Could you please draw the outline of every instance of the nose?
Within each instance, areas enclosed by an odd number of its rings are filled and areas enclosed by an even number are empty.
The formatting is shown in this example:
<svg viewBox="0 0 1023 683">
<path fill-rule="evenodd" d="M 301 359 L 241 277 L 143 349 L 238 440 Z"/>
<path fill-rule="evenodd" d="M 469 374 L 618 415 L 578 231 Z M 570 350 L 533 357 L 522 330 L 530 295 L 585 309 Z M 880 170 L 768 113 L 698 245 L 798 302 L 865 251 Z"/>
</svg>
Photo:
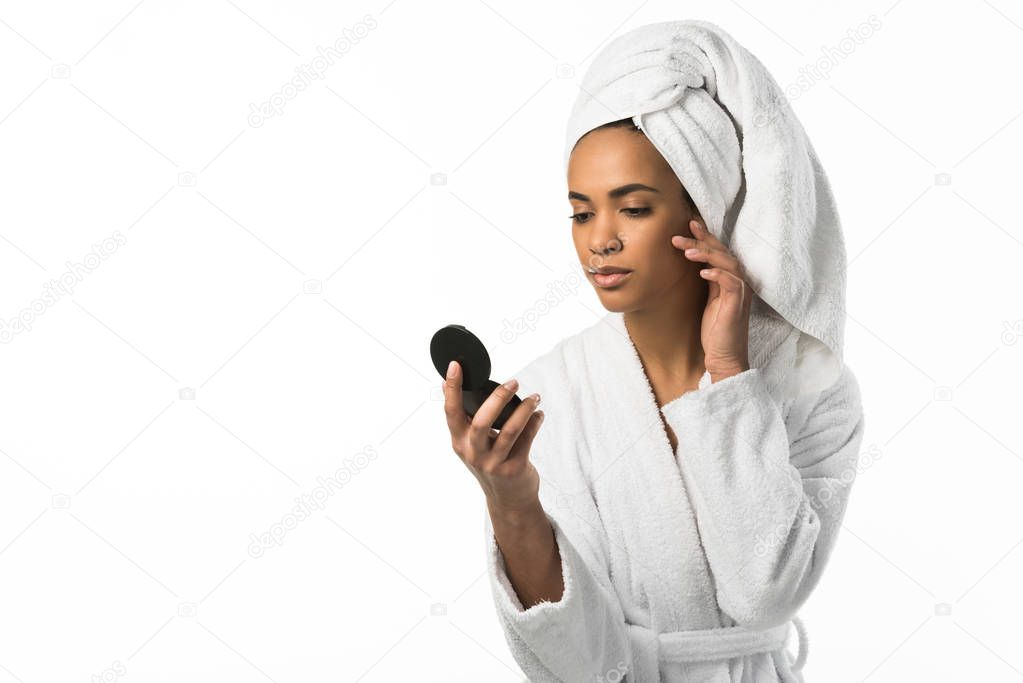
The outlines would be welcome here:
<svg viewBox="0 0 1023 683">
<path fill-rule="evenodd" d="M 613 255 L 621 251 L 622 247 L 622 241 L 617 237 L 612 237 L 596 247 L 592 243 L 589 247 L 590 254 L 587 265 L 591 268 L 598 268 L 605 264 L 607 260 Z"/>
<path fill-rule="evenodd" d="M 617 230 L 615 221 L 597 219 L 589 235 L 590 241 L 588 248 L 594 258 L 603 258 L 621 252 L 624 245 Z"/>
</svg>

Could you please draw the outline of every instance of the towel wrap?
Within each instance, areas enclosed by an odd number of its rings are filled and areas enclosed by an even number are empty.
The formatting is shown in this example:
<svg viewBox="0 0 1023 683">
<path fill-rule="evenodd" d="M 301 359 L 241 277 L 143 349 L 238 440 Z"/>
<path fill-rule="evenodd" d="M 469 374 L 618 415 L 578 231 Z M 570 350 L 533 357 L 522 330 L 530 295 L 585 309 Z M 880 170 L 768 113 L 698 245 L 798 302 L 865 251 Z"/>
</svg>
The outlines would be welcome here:
<svg viewBox="0 0 1023 683">
<path fill-rule="evenodd" d="M 801 670 L 806 660 L 807 644 L 805 628 L 798 616 L 789 621 L 766 629 L 755 630 L 741 626 L 723 627 L 658 633 L 646 627 L 629 623 L 627 628 L 632 649 L 634 667 L 632 681 L 659 681 L 659 662 L 696 662 L 720 660 L 780 650 L 786 647 L 790 624 L 796 627 L 798 638 L 798 655 L 792 667 L 795 672 Z"/>
</svg>

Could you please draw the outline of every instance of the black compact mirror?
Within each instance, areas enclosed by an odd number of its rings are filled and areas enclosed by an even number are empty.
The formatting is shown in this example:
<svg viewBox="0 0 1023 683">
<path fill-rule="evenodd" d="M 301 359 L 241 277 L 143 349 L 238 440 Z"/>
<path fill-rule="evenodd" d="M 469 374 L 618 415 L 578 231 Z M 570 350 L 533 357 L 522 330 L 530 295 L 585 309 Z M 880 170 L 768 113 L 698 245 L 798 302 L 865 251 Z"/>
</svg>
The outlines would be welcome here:
<svg viewBox="0 0 1023 683">
<path fill-rule="evenodd" d="M 462 396 L 464 409 L 469 418 L 473 417 L 490 394 L 498 387 L 499 383 L 490 379 L 491 367 L 490 357 L 482 341 L 462 325 L 450 324 L 438 330 L 431 339 L 430 350 L 433 363 L 441 377 L 445 377 L 448 365 L 453 360 L 458 361 L 462 369 Z M 499 430 L 521 402 L 517 395 L 513 395 L 493 423 L 492 428 Z"/>
</svg>

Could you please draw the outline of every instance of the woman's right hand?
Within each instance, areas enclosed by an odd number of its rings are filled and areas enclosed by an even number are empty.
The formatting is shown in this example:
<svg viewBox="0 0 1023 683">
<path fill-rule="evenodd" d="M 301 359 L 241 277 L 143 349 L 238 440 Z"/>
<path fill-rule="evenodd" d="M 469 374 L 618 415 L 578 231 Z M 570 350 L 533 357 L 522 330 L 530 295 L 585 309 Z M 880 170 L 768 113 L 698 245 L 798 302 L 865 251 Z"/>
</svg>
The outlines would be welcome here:
<svg viewBox="0 0 1023 683">
<path fill-rule="evenodd" d="M 462 396 L 462 370 L 458 361 L 453 361 L 443 382 L 445 399 L 444 410 L 451 437 L 452 448 L 479 482 L 486 496 L 489 508 L 512 513 L 535 510 L 538 505 L 539 475 L 528 456 L 532 442 L 538 431 L 543 418 L 543 411 L 534 411 L 541 398 L 536 394 L 526 397 L 513 412 L 499 431 L 493 429 L 492 425 L 518 388 L 517 380 L 498 386 L 487 398 L 471 420 L 464 410 Z"/>
</svg>

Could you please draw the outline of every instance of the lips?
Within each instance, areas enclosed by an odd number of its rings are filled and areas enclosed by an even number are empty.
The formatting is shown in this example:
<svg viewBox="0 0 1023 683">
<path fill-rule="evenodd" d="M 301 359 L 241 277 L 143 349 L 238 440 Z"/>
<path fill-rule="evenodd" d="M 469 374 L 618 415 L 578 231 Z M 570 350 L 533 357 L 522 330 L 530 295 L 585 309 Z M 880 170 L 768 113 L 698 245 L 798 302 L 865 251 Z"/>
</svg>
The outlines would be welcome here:
<svg viewBox="0 0 1023 683">
<path fill-rule="evenodd" d="M 591 276 L 597 286 L 604 288 L 609 288 L 617 286 L 630 277 L 632 271 L 622 269 L 618 269 L 614 272 L 605 273 L 601 272 L 591 272 Z"/>
</svg>

